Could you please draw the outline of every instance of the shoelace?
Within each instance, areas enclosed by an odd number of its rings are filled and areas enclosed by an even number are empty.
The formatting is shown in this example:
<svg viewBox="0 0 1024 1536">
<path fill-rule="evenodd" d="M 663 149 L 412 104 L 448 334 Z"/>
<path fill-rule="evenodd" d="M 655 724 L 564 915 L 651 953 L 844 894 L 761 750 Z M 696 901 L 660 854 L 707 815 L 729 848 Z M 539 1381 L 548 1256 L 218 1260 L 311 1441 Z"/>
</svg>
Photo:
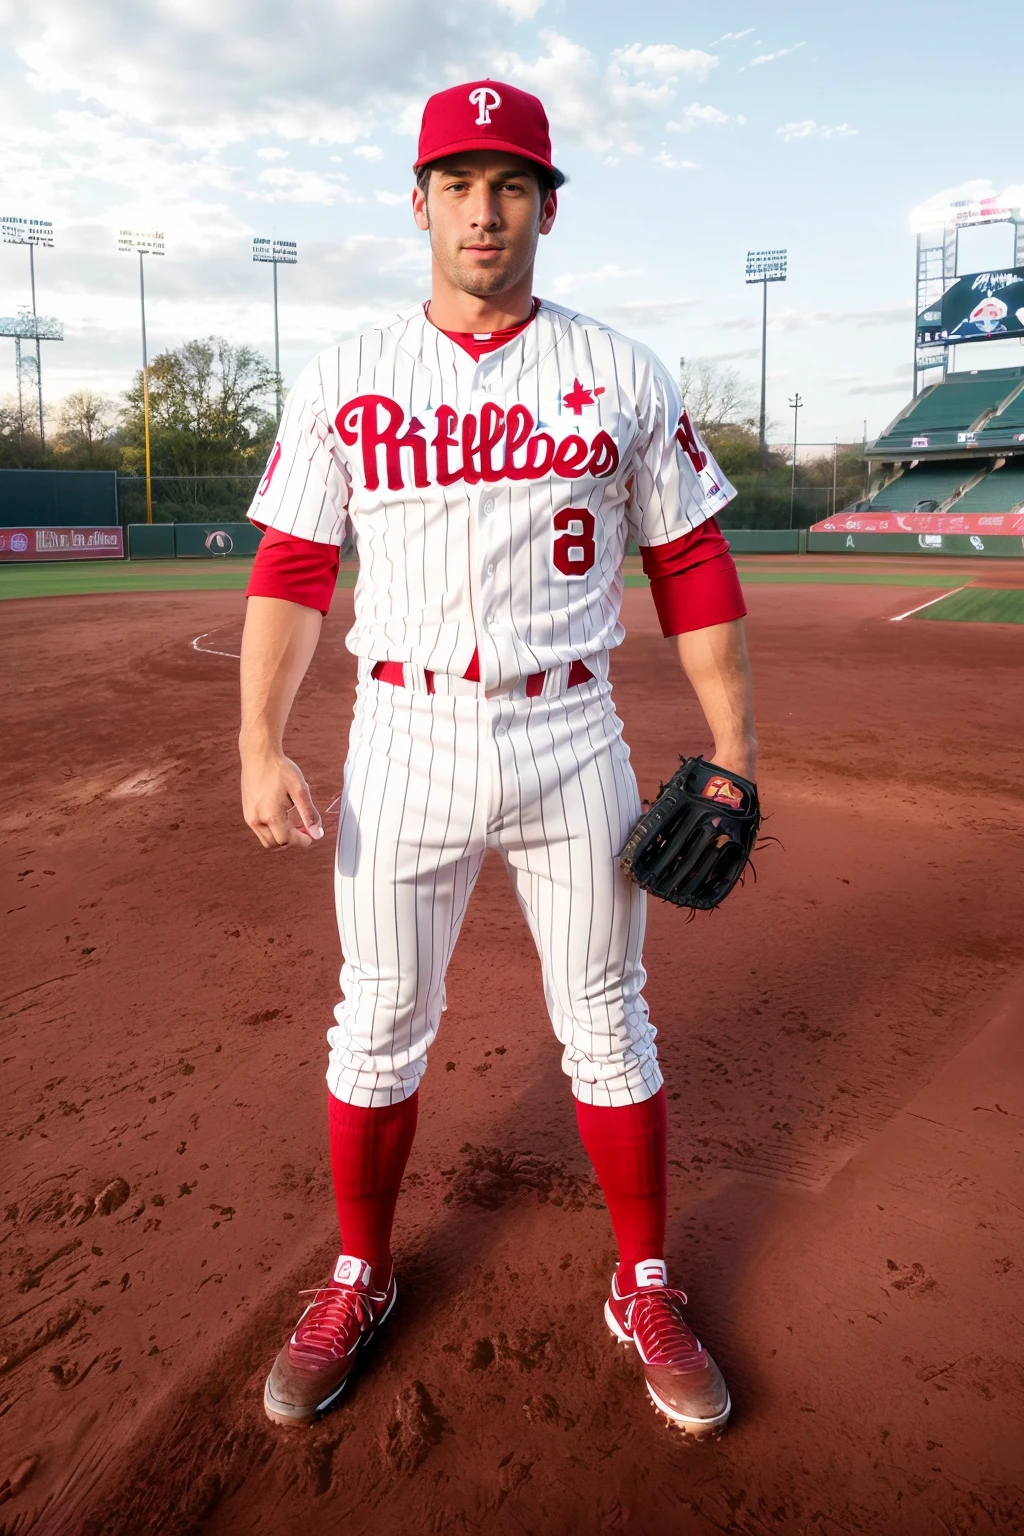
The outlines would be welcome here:
<svg viewBox="0 0 1024 1536">
<path fill-rule="evenodd" d="M 313 1302 L 295 1330 L 293 1346 L 305 1356 L 326 1362 L 349 1353 L 353 1343 L 352 1332 L 354 1327 L 360 1335 L 373 1324 L 377 1309 L 386 1301 L 386 1293 L 356 1289 L 348 1286 L 331 1285 L 300 1292 L 300 1296 L 313 1296 Z"/>
<path fill-rule="evenodd" d="M 687 1302 L 686 1292 L 660 1287 L 649 1292 L 640 1293 L 633 1304 L 632 1325 L 634 1336 L 642 1348 L 644 1358 L 653 1365 L 678 1365 L 694 1358 L 700 1353 L 701 1345 L 682 1318 L 682 1308 Z"/>
</svg>

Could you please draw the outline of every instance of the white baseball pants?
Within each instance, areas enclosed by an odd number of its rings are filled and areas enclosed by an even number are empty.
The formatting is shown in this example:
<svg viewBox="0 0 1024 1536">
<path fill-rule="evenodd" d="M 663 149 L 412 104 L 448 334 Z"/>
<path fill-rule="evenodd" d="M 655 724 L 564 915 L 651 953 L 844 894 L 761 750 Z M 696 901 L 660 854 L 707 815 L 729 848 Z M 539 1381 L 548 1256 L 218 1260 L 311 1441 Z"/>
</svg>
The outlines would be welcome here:
<svg viewBox="0 0 1024 1536">
<path fill-rule="evenodd" d="M 479 685 L 437 675 L 435 694 L 426 693 L 422 671 L 406 666 L 407 688 L 373 680 L 362 664 L 340 810 L 335 889 L 342 950 L 341 1000 L 330 1031 L 329 1088 L 336 1098 L 373 1108 L 403 1100 L 418 1088 L 445 1004 L 444 977 L 486 849 L 495 847 L 503 858 L 541 959 L 545 997 L 573 1093 L 585 1103 L 613 1106 L 646 1100 L 662 1086 L 653 1027 L 642 995 L 645 894 L 622 875 L 617 858 L 640 811 L 637 787 L 606 677 L 608 657 L 598 657 L 594 680 L 569 689 L 566 667 L 547 674 L 542 696 L 527 698 L 524 686 L 487 698 Z"/>
</svg>

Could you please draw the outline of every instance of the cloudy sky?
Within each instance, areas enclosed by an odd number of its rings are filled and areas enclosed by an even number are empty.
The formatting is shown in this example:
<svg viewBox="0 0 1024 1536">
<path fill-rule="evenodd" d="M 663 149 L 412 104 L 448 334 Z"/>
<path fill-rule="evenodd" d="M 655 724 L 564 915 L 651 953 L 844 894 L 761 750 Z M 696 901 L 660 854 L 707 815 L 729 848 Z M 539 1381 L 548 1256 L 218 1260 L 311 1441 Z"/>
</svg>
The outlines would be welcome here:
<svg viewBox="0 0 1024 1536">
<path fill-rule="evenodd" d="M 0 0 L 0 213 L 53 219 L 56 246 L 37 255 L 39 310 L 64 320 L 66 341 L 44 349 L 44 387 L 50 401 L 83 384 L 116 395 L 139 356 L 137 266 L 115 249 L 119 226 L 163 228 L 168 254 L 148 264 L 150 353 L 211 332 L 272 349 L 269 268 L 251 264 L 253 235 L 296 239 L 300 264 L 280 272 L 283 373 L 288 380 L 315 350 L 426 294 L 427 240 L 412 225 L 408 202 L 418 112 L 431 89 L 487 74 L 541 94 L 552 122 L 557 163 L 569 174 L 555 231 L 543 244 L 536 289 L 641 337 L 674 366 L 681 355 L 722 357 L 757 382 L 761 291 L 743 283 L 747 248 L 788 246 L 790 280 L 770 290 L 769 411 L 783 440 L 789 430 L 788 396 L 799 389 L 806 403 L 800 434 L 823 441 L 877 432 L 908 398 L 911 357 L 915 210 L 958 196 L 998 193 L 1024 182 L 1015 72 L 1024 39 L 1020 5 L 992 0 L 977 14 L 947 3 L 773 4 L 587 0 L 91 0 Z M 0 245 L 0 313 L 13 314 L 29 298 L 26 251 Z M 991 230 L 977 236 L 977 266 L 1008 258 Z M 14 390 L 13 343 L 0 342 L 0 397 Z"/>
</svg>

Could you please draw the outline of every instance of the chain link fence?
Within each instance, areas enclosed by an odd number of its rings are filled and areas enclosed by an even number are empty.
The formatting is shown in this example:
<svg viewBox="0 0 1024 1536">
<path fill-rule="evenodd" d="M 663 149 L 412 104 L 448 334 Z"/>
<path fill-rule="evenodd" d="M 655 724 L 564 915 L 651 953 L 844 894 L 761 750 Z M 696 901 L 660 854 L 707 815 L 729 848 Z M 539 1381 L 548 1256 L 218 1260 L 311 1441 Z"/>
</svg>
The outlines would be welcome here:
<svg viewBox="0 0 1024 1536">
<path fill-rule="evenodd" d="M 243 522 L 261 479 L 260 474 L 187 477 L 155 476 L 151 478 L 153 523 L 176 523 Z M 144 476 L 119 476 L 117 480 L 119 522 L 124 526 L 147 522 L 146 483 Z"/>
<path fill-rule="evenodd" d="M 793 444 L 768 444 L 769 467 L 763 471 L 748 469 L 729 472 L 727 457 L 723 468 L 738 494 L 718 519 L 722 528 L 741 529 L 776 528 L 806 528 L 857 502 L 867 494 L 867 467 L 862 444 L 820 443 L 798 444 L 795 478 L 793 472 Z"/>
<path fill-rule="evenodd" d="M 768 479 L 738 475 L 732 480 L 738 495 L 716 519 L 724 529 L 772 529 L 807 528 L 831 515 L 833 498 L 831 488 L 797 485 L 794 492 L 790 486 L 774 484 Z"/>
</svg>

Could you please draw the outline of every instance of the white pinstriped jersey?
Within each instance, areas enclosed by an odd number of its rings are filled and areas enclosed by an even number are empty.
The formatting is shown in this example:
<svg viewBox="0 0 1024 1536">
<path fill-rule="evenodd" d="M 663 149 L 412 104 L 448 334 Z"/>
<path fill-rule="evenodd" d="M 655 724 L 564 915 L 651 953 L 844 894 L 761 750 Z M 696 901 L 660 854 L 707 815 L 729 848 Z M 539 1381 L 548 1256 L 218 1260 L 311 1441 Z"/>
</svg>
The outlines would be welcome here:
<svg viewBox="0 0 1024 1536">
<path fill-rule="evenodd" d="M 735 494 L 692 425 L 673 379 L 652 352 L 595 321 L 545 301 L 519 336 L 477 360 L 430 323 L 420 305 L 344 344 L 321 352 L 303 371 L 288 399 L 274 451 L 249 513 L 254 522 L 318 542 L 340 545 L 352 530 L 360 563 L 349 649 L 360 657 L 406 662 L 462 677 L 476 652 L 485 689 L 509 687 L 528 675 L 592 656 L 621 642 L 622 563 L 631 533 L 642 547 L 675 540 L 721 509 Z"/>
</svg>

